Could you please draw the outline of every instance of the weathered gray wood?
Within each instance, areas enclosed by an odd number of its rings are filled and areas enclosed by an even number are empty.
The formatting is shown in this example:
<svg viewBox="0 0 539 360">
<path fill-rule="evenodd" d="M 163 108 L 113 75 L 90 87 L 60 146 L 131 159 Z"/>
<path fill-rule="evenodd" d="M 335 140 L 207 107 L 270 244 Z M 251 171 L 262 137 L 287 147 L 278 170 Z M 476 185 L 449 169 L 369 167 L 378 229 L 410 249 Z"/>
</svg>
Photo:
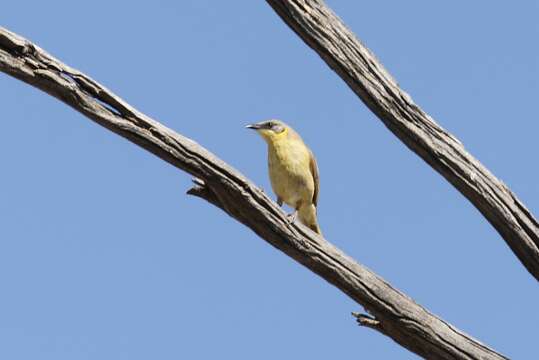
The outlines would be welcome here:
<svg viewBox="0 0 539 360">
<path fill-rule="evenodd" d="M 403 91 L 379 61 L 326 5 L 323 0 L 266 0 L 283 20 L 341 77 L 358 96 L 403 143 L 418 155 L 462 193 L 484 216 L 500 234 L 521 262 L 534 277 L 539 281 L 539 226 L 537 220 L 509 188 L 476 159 L 466 151 L 461 142 L 441 127 L 428 115 L 414 103 L 408 94 Z"/>
<path fill-rule="evenodd" d="M 196 177 L 195 185 L 188 193 L 204 198 L 250 228 L 270 244 L 305 266 L 338 288 L 366 309 L 370 315 L 356 315 L 359 323 L 379 331 L 417 354 L 430 359 L 503 359 L 503 356 L 463 333 L 429 312 L 365 267 L 359 264 L 324 239 L 297 222 L 290 224 L 284 212 L 273 201 L 241 174 L 195 142 L 169 129 L 136 110 L 98 83 L 80 72 L 65 65 L 28 41 L 0 27 L 0 70 L 50 94 L 101 125 L 137 144 L 178 168 L 182 169 Z"/>
</svg>

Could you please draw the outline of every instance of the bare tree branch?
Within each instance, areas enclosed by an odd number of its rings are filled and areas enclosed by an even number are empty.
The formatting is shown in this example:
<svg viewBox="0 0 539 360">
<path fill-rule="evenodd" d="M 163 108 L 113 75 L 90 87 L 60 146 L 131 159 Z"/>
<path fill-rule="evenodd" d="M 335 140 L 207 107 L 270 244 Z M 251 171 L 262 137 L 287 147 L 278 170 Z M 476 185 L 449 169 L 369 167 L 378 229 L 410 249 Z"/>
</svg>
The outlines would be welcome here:
<svg viewBox="0 0 539 360">
<path fill-rule="evenodd" d="M 321 237 L 298 223 L 290 224 L 284 212 L 258 188 L 237 171 L 193 141 L 169 129 L 136 110 L 94 80 L 60 62 L 32 43 L 0 27 L 0 70 L 50 94 L 101 125 L 153 153 L 162 159 L 196 177 L 194 187 L 188 193 L 204 198 L 250 228 L 270 244 L 305 266 L 338 288 L 366 309 L 371 316 L 357 315 L 358 322 L 390 337 L 401 345 L 422 356 L 433 359 L 504 359 L 502 355 L 494 351 L 435 316 L 366 268 L 359 264 Z"/>
<path fill-rule="evenodd" d="M 461 142 L 441 127 L 427 114 L 414 103 L 408 94 L 402 90 L 379 61 L 326 5 L 323 0 L 266 0 L 283 20 L 341 77 L 358 96 L 402 142 L 444 177 L 476 207 L 500 234 L 521 262 L 534 277 L 539 281 L 539 224 L 531 213 L 509 188 L 476 159 L 466 151 Z"/>
</svg>

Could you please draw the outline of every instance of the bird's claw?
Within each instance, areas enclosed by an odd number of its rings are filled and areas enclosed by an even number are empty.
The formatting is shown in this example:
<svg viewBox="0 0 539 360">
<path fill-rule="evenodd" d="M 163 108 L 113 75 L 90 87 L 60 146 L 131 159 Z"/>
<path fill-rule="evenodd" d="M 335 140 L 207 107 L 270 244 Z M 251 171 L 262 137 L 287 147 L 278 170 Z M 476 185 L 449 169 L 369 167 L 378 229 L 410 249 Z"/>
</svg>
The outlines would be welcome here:
<svg viewBox="0 0 539 360">
<path fill-rule="evenodd" d="M 296 221 L 297 217 L 297 211 L 295 211 L 292 213 L 287 215 L 287 218 L 290 224 L 294 223 Z"/>
</svg>

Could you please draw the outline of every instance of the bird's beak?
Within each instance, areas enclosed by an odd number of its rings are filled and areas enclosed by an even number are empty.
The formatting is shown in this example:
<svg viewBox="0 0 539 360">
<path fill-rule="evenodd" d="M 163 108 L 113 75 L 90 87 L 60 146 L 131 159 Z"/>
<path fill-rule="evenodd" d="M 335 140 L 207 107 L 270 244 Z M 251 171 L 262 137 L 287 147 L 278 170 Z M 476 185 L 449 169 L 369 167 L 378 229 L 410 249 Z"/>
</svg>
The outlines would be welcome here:
<svg viewBox="0 0 539 360">
<path fill-rule="evenodd" d="M 256 130 L 260 129 L 262 126 L 258 123 L 254 123 L 256 124 L 250 124 L 246 126 L 246 128 Z"/>
</svg>

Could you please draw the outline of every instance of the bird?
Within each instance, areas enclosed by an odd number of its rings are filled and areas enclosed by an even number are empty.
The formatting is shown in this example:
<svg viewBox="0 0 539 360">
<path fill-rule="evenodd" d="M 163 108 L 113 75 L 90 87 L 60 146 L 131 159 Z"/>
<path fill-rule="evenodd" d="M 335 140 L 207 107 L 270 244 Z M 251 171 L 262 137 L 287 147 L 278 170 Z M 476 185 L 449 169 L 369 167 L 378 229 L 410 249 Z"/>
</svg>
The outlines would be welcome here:
<svg viewBox="0 0 539 360">
<path fill-rule="evenodd" d="M 254 130 L 264 139 L 268 146 L 268 161 L 269 175 L 272 188 L 277 197 L 277 203 L 281 206 L 285 203 L 295 210 L 289 216 L 290 222 L 294 222 L 297 218 L 305 225 L 318 234 L 322 234 L 317 219 L 317 209 L 319 193 L 319 173 L 316 160 L 312 152 L 306 145 L 298 133 L 285 123 L 279 120 L 268 120 L 245 126 Z"/>
</svg>

